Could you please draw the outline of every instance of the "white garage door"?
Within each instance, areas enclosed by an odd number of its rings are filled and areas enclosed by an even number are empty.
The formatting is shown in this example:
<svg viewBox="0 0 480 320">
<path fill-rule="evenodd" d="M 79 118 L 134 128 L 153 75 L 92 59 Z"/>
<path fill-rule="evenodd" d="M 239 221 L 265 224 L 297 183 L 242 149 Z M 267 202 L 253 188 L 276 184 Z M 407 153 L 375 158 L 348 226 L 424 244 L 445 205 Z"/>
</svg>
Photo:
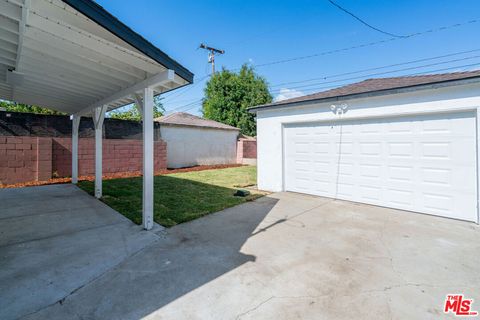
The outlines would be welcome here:
<svg viewBox="0 0 480 320">
<path fill-rule="evenodd" d="M 426 115 L 393 118 L 286 125 L 284 135 L 285 190 L 390 207 L 477 222 L 476 197 L 476 121 L 474 113 L 465 113 Z"/>
</svg>

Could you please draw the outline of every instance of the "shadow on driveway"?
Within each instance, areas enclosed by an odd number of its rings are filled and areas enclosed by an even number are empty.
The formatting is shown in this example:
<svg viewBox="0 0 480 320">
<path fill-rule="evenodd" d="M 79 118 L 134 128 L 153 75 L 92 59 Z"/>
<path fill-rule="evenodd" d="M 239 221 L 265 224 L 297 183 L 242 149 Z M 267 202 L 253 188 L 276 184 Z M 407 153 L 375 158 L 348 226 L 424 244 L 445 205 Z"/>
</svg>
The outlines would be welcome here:
<svg viewBox="0 0 480 320">
<path fill-rule="evenodd" d="M 148 315 L 184 295 L 202 286 L 248 262 L 254 262 L 257 257 L 239 252 L 243 245 L 279 200 L 265 197 L 254 202 L 250 202 L 212 215 L 159 232 L 161 239 L 139 252 L 99 279 L 53 306 L 32 315 L 27 319 L 138 319 Z M 207 305 L 210 298 L 205 297 Z"/>
</svg>

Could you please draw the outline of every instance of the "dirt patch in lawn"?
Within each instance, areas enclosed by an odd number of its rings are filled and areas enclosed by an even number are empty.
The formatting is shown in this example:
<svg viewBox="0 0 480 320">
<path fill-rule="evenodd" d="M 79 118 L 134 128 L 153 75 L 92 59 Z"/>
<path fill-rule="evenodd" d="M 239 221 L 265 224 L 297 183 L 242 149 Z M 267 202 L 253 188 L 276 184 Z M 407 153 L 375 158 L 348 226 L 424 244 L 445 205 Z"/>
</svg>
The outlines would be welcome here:
<svg viewBox="0 0 480 320">
<path fill-rule="evenodd" d="M 174 169 L 165 169 L 155 172 L 155 176 L 162 175 L 185 172 L 201 171 L 208 170 L 228 168 L 239 167 L 245 165 L 239 164 L 227 164 L 225 165 L 202 165 L 184 168 Z M 16 188 L 32 186 L 37 186 L 55 184 L 60 184 L 71 183 L 71 177 L 65 178 L 53 178 L 48 180 L 42 181 L 34 181 L 21 183 L 11 184 L 0 184 L 0 189 L 5 188 Z M 102 179 L 105 180 L 122 178 L 139 177 L 143 175 L 139 170 L 134 172 L 125 172 L 102 175 Z M 80 181 L 95 181 L 95 175 L 89 175 L 87 176 L 79 176 L 78 179 Z"/>
</svg>

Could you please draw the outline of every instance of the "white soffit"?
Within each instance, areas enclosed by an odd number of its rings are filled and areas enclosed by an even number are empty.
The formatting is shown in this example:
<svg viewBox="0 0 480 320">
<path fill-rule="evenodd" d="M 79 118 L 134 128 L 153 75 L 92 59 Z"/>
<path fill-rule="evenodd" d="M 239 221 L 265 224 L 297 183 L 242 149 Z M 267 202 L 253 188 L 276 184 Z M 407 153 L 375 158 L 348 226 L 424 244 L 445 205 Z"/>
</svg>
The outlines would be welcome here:
<svg viewBox="0 0 480 320">
<path fill-rule="evenodd" d="M 158 74 L 167 72 L 167 68 L 138 50 L 81 13 L 60 0 L 0 0 L 0 98 L 28 104 L 35 104 L 71 114 L 80 112 L 91 106 L 128 88 L 135 88 L 136 84 L 144 82 Z M 174 75 L 153 88 L 156 95 L 190 83 L 175 73 Z M 109 102 L 108 109 L 113 109 L 135 101 L 128 96 Z M 11 70 L 23 75 L 23 79 L 15 81 L 7 81 L 7 73 Z"/>
</svg>

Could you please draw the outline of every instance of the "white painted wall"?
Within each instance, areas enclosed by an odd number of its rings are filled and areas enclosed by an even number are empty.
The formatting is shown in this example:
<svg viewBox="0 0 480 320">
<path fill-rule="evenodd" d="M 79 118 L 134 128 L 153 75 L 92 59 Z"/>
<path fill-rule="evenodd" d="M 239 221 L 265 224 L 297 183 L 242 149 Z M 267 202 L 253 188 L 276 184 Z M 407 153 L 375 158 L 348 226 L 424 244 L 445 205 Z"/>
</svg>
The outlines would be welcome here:
<svg viewBox="0 0 480 320">
<path fill-rule="evenodd" d="M 238 131 L 232 130 L 225 130 L 186 126 L 175 126 L 162 124 L 160 127 L 161 137 L 167 144 L 167 167 L 172 168 L 176 168 L 187 167 L 197 165 L 230 164 L 236 163 L 236 148 Z"/>
<path fill-rule="evenodd" d="M 258 175 L 258 185 L 259 189 L 277 192 L 283 190 L 283 124 L 299 122 L 307 122 L 339 120 L 340 116 L 333 113 L 330 108 L 332 104 L 339 105 L 343 103 L 348 104 L 348 109 L 341 119 L 353 119 L 377 117 L 383 117 L 416 114 L 428 112 L 450 112 L 456 110 L 473 110 L 480 106 L 480 83 L 424 90 L 413 92 L 333 102 L 311 104 L 289 108 L 257 111 L 257 147 L 258 157 L 257 161 Z"/>
</svg>

